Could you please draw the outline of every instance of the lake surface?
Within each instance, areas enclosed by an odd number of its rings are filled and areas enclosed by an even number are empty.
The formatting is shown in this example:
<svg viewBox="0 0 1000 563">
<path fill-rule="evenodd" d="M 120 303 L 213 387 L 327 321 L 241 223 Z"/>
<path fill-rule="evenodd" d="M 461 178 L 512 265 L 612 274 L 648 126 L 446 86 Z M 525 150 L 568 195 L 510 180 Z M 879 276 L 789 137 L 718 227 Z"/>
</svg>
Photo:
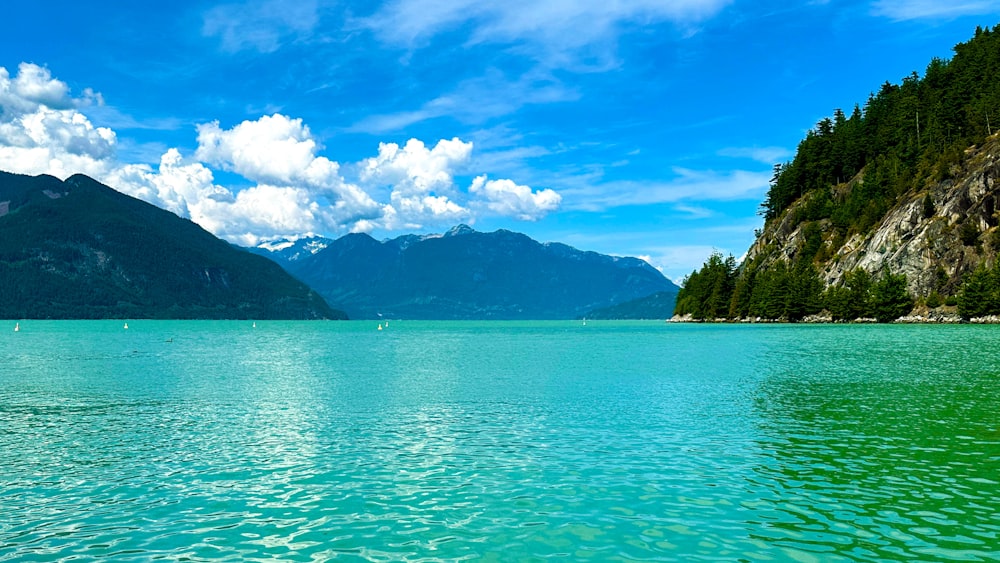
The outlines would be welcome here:
<svg viewBox="0 0 1000 563">
<path fill-rule="evenodd" d="M 0 331 L 0 561 L 174 560 L 513 561 L 576 560 L 615 561 L 1000 561 L 1000 326 L 793 326 L 670 325 L 660 322 L 393 322 L 382 332 L 369 322 L 164 322 L 136 320 L 125 331 L 118 321 L 27 321 Z"/>
</svg>

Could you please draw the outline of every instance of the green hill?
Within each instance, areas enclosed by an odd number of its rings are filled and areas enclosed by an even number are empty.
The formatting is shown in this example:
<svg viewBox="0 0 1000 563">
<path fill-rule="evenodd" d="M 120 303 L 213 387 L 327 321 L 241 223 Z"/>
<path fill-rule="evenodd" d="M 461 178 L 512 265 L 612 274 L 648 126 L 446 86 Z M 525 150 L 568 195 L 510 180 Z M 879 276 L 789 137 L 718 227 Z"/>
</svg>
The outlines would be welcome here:
<svg viewBox="0 0 1000 563">
<path fill-rule="evenodd" d="M 62 181 L 50 176 L 32 177 L 0 172 L 0 318 L 261 318 L 311 319 L 316 318 L 346 318 L 342 312 L 332 310 L 318 295 L 270 261 L 231 246 L 190 221 L 109 188 L 85 176 L 76 175 Z"/>
</svg>

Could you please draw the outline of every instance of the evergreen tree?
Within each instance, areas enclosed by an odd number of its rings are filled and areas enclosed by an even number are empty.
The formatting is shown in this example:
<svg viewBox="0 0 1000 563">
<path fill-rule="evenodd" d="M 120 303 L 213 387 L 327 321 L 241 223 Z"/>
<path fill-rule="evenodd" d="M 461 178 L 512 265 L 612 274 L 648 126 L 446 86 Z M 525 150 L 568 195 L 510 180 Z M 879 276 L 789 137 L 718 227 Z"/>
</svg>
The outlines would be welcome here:
<svg viewBox="0 0 1000 563">
<path fill-rule="evenodd" d="M 818 313 L 822 308 L 821 294 L 823 289 L 823 284 L 812 264 L 801 264 L 789 275 L 788 292 L 786 298 L 785 314 L 788 320 L 795 322 L 803 319 L 804 317 Z"/>
<path fill-rule="evenodd" d="M 839 321 L 848 321 L 871 316 L 871 289 L 872 285 L 871 278 L 867 271 L 860 269 L 856 269 L 846 273 L 843 286 L 828 288 L 825 297 L 826 308 L 830 311 L 832 319 Z"/>
<path fill-rule="evenodd" d="M 871 287 L 871 312 L 878 322 L 883 323 L 891 322 L 907 314 L 912 310 L 914 301 L 907 291 L 906 286 L 906 275 L 896 275 L 886 273 Z"/>
<path fill-rule="evenodd" d="M 996 267 L 992 271 L 987 269 L 983 263 L 974 271 L 968 275 L 958 295 L 958 313 L 962 318 L 967 319 L 995 314 L 997 309 L 997 292 L 998 288 Z"/>
<path fill-rule="evenodd" d="M 709 320 L 728 317 L 736 276 L 736 261 L 731 255 L 724 259 L 720 253 L 713 253 L 700 270 L 693 272 L 685 280 L 678 294 L 674 314 L 682 316 L 690 314 L 694 319 Z"/>
</svg>

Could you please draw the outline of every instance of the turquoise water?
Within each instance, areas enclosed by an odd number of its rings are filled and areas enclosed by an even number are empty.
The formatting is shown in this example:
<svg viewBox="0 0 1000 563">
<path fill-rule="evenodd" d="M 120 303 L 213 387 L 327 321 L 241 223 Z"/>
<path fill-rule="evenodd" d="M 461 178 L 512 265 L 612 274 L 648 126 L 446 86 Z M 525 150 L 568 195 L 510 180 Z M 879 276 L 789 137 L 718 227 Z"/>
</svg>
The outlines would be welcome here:
<svg viewBox="0 0 1000 563">
<path fill-rule="evenodd" d="M 127 332 L 118 321 L 27 321 L 0 331 L 0 561 L 174 560 L 403 561 L 753 561 L 1000 560 L 1000 326 L 791 326 L 668 325 L 662 322 L 426 323 L 398 321 L 380 332 L 369 322 L 174 322 L 132 321 Z"/>
</svg>

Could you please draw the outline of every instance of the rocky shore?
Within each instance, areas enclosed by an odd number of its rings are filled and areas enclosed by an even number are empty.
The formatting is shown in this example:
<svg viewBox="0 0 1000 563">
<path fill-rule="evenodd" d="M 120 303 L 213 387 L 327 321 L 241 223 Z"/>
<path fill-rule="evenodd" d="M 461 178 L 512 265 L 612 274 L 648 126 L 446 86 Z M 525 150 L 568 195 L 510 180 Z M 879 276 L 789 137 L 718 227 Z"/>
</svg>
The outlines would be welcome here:
<svg viewBox="0 0 1000 563">
<path fill-rule="evenodd" d="M 898 324 L 1000 324 L 1000 316 L 987 316 L 968 319 L 963 319 L 951 308 L 943 308 L 936 309 L 918 309 L 905 316 L 896 319 L 893 323 Z M 669 317 L 665 322 L 672 323 L 699 323 L 764 324 L 789 323 L 785 320 L 766 319 L 759 317 L 734 319 L 720 318 L 712 320 L 702 320 L 696 319 L 689 315 Z M 873 324 L 877 322 L 875 318 L 860 318 L 849 321 L 836 321 L 825 311 L 819 314 L 806 317 L 800 322 L 807 324 L 824 324 L 828 323 L 847 324 Z"/>
</svg>

